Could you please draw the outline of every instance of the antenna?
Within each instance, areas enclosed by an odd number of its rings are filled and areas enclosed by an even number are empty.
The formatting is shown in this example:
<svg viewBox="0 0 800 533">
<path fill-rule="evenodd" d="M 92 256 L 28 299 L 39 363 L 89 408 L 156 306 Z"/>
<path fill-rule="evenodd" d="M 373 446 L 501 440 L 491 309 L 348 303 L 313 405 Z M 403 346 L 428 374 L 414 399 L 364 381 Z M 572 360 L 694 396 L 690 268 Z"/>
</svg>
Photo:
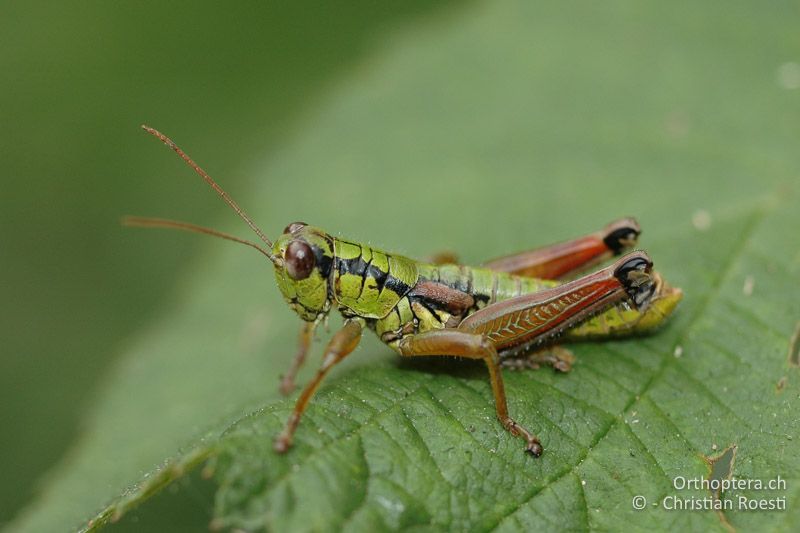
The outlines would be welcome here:
<svg viewBox="0 0 800 533">
<path fill-rule="evenodd" d="M 206 183 L 214 189 L 217 193 L 247 224 L 267 246 L 267 250 L 258 247 L 274 264 L 279 265 L 283 262 L 268 250 L 272 248 L 273 244 L 251 219 L 227 193 L 200 167 L 179 147 L 168 137 L 157 130 L 146 125 L 140 126 L 148 133 L 159 139 L 175 152 L 199 175 L 203 178 Z M 190 224 L 164 221 L 168 224 L 149 224 L 148 227 L 166 227 L 198 232 L 222 237 L 249 245 L 254 244 L 232 236 Z"/>
<path fill-rule="evenodd" d="M 257 244 L 247 240 L 222 232 L 190 223 L 151 217 L 126 216 L 121 219 L 121 224 L 128 227 L 157 228 L 175 229 L 214 236 L 246 245 L 251 247 L 257 250 L 272 260 L 273 256 L 268 250 Z"/>
</svg>

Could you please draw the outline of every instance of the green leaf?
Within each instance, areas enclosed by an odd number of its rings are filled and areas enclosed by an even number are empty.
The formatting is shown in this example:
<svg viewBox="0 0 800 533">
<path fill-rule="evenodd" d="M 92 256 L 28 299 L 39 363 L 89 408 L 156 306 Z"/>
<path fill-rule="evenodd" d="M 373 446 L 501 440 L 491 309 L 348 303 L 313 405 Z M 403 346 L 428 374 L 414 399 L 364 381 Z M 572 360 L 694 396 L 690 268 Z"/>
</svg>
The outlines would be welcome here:
<svg viewBox="0 0 800 533">
<path fill-rule="evenodd" d="M 271 453 L 271 441 L 289 415 L 290 405 L 282 402 L 259 410 L 234 424 L 219 442 L 217 524 L 249 530 L 265 527 L 276 530 L 399 529 L 422 526 L 438 529 L 613 529 L 623 522 L 638 529 L 685 527 L 720 528 L 720 519 L 713 511 L 678 514 L 658 508 L 637 513 L 630 504 L 637 493 L 655 503 L 672 494 L 698 497 L 711 496 L 700 491 L 677 491 L 671 487 L 674 477 L 707 478 L 709 470 L 702 457 L 733 444 L 739 449 L 733 471 L 737 477 L 769 479 L 781 475 L 794 485 L 798 462 L 790 451 L 797 435 L 796 387 L 776 393 L 776 384 L 787 371 L 785 354 L 797 309 L 796 300 L 785 298 L 783 310 L 795 312 L 782 317 L 774 294 L 797 278 L 797 257 L 776 257 L 771 252 L 781 243 L 800 251 L 800 238 L 787 239 L 781 229 L 800 222 L 793 209 L 765 207 L 722 219 L 707 234 L 688 229 L 673 236 L 683 246 L 672 255 L 691 289 L 680 317 L 669 328 L 648 339 L 577 347 L 581 360 L 569 376 L 537 371 L 506 374 L 512 412 L 538 430 L 547 453 L 538 461 L 522 453 L 522 443 L 506 434 L 495 420 L 490 386 L 480 365 L 452 369 L 457 363 L 360 368 L 347 373 L 320 393 L 302 424 L 296 448 L 285 458 Z M 737 526 L 780 526 L 786 517 L 777 513 L 753 518 L 747 512 L 730 514 L 725 518 Z M 742 287 L 748 277 L 755 279 L 752 295 L 743 295 Z"/>
<path fill-rule="evenodd" d="M 520 2 L 473 6 L 405 29 L 339 86 L 274 159 L 255 167 L 251 194 L 239 199 L 270 236 L 294 219 L 419 258 L 443 248 L 459 250 L 468 263 L 585 233 L 621 215 L 634 214 L 646 229 L 641 242 L 666 278 L 686 291 L 685 300 L 666 329 L 643 339 L 575 345 L 578 362 L 566 376 L 546 371 L 505 373 L 511 413 L 541 436 L 546 453 L 535 461 L 497 423 L 484 368 L 452 359 L 419 363 L 400 360 L 371 337 L 325 381 L 297 432 L 295 449 L 283 457 L 271 452 L 271 443 L 292 405 L 277 395 L 278 378 L 293 354 L 297 324 L 273 287 L 271 267 L 241 248 L 213 241 L 168 308 L 132 342 L 120 364 L 102 385 L 83 438 L 48 480 L 39 499 L 9 527 L 14 531 L 58 530 L 83 524 L 99 509 L 93 526 L 101 526 L 213 455 L 208 471 L 219 486 L 214 506 L 214 525 L 269 530 L 402 529 L 448 530 L 613 529 L 726 529 L 788 530 L 798 523 L 798 371 L 786 358 L 799 319 L 800 213 L 793 204 L 799 159 L 793 136 L 799 103 L 773 79 L 792 29 L 788 17 L 745 7 L 702 8 L 715 15 L 714 42 L 701 20 L 656 4 L 648 10 L 617 3 L 567 7 L 556 13 Z M 705 459 L 735 444 L 734 477 L 787 480 L 785 491 L 736 491 L 751 497 L 787 497 L 786 511 L 666 511 L 661 506 L 632 510 L 635 494 L 654 504 L 669 495 L 705 497 L 709 491 L 673 488 L 674 477 L 703 478 L 710 472 Z M 154 144 L 153 157 L 172 156 Z"/>
</svg>

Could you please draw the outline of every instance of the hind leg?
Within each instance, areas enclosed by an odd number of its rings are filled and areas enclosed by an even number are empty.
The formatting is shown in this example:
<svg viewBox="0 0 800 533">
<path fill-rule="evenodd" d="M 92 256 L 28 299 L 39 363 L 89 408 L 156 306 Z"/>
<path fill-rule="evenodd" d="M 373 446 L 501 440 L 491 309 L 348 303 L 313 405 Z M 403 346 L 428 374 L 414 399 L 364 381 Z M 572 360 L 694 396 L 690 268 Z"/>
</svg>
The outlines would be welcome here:
<svg viewBox="0 0 800 533">
<path fill-rule="evenodd" d="M 641 231 L 637 222 L 631 218 L 623 218 L 610 223 L 602 230 L 571 240 L 491 260 L 481 265 L 492 270 L 523 276 L 555 280 L 573 275 L 609 258 L 621 254 L 634 246 Z M 459 257 L 451 251 L 443 251 L 430 257 L 428 261 L 436 265 L 459 264 Z"/>
<path fill-rule="evenodd" d="M 482 265 L 490 269 L 522 276 L 544 279 L 560 279 L 584 270 L 613 256 L 620 255 L 634 246 L 641 231 L 637 222 L 631 218 L 623 218 L 609 224 L 602 230 L 571 240 L 499 258 L 487 262 Z"/>
</svg>

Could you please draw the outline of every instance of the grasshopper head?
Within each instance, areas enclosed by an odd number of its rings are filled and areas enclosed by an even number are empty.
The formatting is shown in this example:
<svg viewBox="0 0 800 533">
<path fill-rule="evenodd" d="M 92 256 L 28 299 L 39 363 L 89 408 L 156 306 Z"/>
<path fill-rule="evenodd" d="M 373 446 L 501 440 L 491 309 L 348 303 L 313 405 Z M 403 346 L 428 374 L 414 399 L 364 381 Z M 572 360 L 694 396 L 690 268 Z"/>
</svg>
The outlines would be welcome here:
<svg viewBox="0 0 800 533">
<path fill-rule="evenodd" d="M 282 234 L 274 243 L 272 253 L 283 261 L 274 263 L 277 284 L 287 303 L 304 321 L 314 321 L 328 313 L 331 307 L 332 297 L 329 288 L 329 276 L 333 262 L 333 238 L 321 230 L 301 222 L 295 222 L 287 226 Z"/>
</svg>

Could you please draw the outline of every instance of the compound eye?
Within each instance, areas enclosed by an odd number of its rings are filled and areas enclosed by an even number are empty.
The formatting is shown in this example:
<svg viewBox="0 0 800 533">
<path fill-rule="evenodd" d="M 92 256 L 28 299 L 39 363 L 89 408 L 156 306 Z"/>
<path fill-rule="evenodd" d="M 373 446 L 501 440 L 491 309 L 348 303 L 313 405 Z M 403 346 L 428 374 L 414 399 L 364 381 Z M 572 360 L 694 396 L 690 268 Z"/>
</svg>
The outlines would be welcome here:
<svg viewBox="0 0 800 533">
<path fill-rule="evenodd" d="M 284 255 L 286 273 L 294 280 L 298 281 L 308 278 L 313 270 L 315 265 L 315 258 L 312 249 L 306 242 L 299 240 L 295 240 L 290 242 Z"/>
<path fill-rule="evenodd" d="M 297 221 L 299 222 L 294 222 L 286 226 L 283 232 L 285 234 L 289 233 L 290 234 L 308 225 L 306 223 Z"/>
</svg>

